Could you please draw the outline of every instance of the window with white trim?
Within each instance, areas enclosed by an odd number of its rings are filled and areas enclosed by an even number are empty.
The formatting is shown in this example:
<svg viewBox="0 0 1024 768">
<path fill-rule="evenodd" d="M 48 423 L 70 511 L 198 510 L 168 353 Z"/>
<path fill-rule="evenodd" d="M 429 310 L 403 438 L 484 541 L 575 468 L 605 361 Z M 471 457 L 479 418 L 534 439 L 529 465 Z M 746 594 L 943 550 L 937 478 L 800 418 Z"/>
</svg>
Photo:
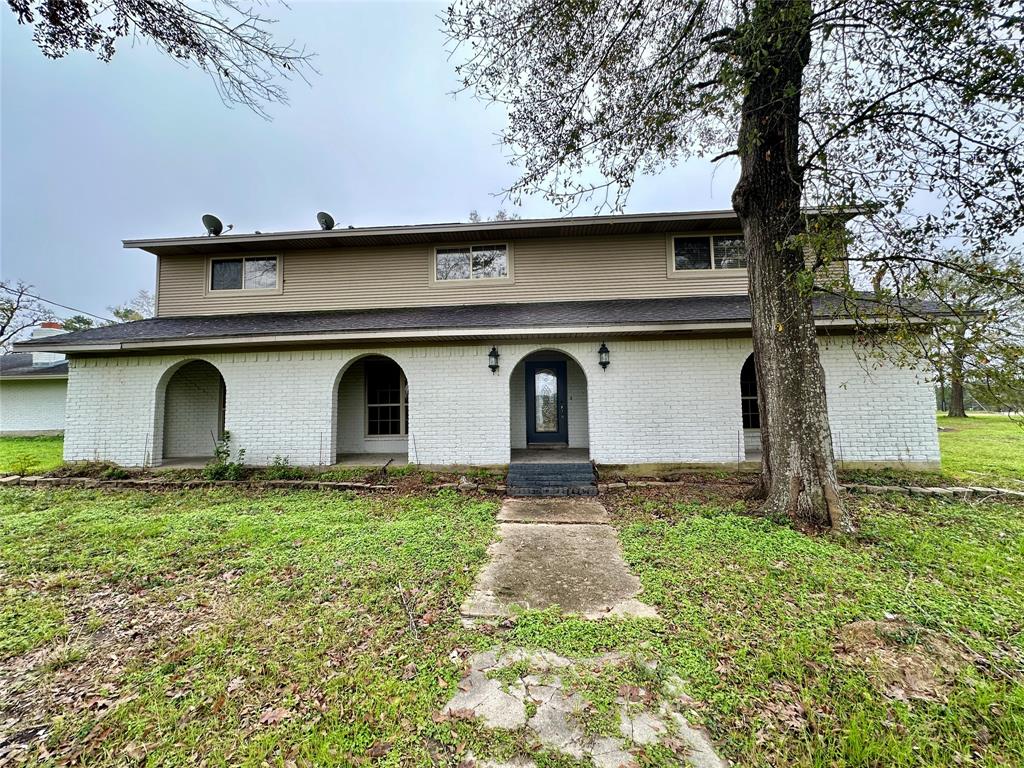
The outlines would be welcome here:
<svg viewBox="0 0 1024 768">
<path fill-rule="evenodd" d="M 210 291 L 233 290 L 272 290 L 278 288 L 278 256 L 260 256 L 253 257 L 212 259 L 210 263 Z"/>
<path fill-rule="evenodd" d="M 371 436 L 405 436 L 408 431 L 408 395 L 406 378 L 399 365 L 391 360 L 368 360 L 365 364 L 366 402 L 366 435 Z"/>
<path fill-rule="evenodd" d="M 484 245 L 448 246 L 435 248 L 434 275 L 437 282 L 498 279 L 507 278 L 509 274 L 508 249 L 507 244 L 488 244 Z"/>
<path fill-rule="evenodd" d="M 675 271 L 738 269 L 745 269 L 748 263 L 742 235 L 705 235 L 703 236 L 677 236 L 673 238 L 673 267 Z"/>
</svg>

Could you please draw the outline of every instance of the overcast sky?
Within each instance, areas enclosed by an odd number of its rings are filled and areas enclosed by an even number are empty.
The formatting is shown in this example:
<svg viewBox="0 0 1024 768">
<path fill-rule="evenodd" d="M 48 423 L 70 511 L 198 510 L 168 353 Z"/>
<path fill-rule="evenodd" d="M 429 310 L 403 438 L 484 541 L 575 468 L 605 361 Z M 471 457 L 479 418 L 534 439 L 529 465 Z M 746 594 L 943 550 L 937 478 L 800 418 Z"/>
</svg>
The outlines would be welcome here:
<svg viewBox="0 0 1024 768">
<path fill-rule="evenodd" d="M 154 256 L 121 248 L 122 238 L 202 235 L 201 215 L 210 211 L 242 232 L 316 228 L 315 212 L 326 210 L 345 226 L 463 221 L 473 208 L 486 216 L 503 205 L 494 197 L 516 177 L 495 137 L 504 124 L 504 112 L 463 95 L 453 98 L 454 75 L 437 18 L 444 4 L 298 2 L 275 9 L 278 39 L 296 39 L 315 52 L 319 77 L 289 84 L 290 106 L 271 106 L 272 122 L 241 108 L 225 108 L 205 75 L 174 63 L 147 44 L 123 43 L 110 65 L 82 52 L 54 62 L 43 57 L 3 3 L 0 150 L 1 163 L 0 272 L 5 280 L 25 280 L 46 298 L 99 313 L 154 284 Z M 639 182 L 629 200 L 628 212 L 727 208 L 735 176 L 733 168 L 695 161 Z M 562 215 L 538 197 L 516 211 L 523 217 Z"/>
</svg>

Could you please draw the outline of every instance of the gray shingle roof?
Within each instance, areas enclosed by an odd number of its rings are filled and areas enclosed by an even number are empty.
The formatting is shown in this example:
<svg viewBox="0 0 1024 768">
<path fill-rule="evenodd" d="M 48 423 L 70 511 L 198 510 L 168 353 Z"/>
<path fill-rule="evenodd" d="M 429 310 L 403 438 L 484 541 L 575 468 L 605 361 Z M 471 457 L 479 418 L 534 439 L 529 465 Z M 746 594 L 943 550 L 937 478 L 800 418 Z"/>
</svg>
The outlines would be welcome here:
<svg viewBox="0 0 1024 768">
<path fill-rule="evenodd" d="M 217 339 L 338 333 L 422 331 L 466 331 L 495 329 L 572 328 L 648 325 L 672 326 L 750 323 L 750 304 L 747 295 L 726 296 L 448 306 L 305 312 L 288 312 L 176 317 L 161 317 L 85 330 L 18 344 L 19 349 L 59 344 L 61 348 L 84 350 L 93 345 Z M 836 316 L 839 311 L 839 300 L 819 296 L 815 301 L 815 315 L 823 319 Z"/>
<path fill-rule="evenodd" d="M 43 376 L 67 376 L 68 370 L 68 364 L 66 360 L 44 365 L 33 366 L 31 353 L 13 353 L 0 356 L 0 378 L 6 379 L 11 378 L 19 378 Z"/>
</svg>

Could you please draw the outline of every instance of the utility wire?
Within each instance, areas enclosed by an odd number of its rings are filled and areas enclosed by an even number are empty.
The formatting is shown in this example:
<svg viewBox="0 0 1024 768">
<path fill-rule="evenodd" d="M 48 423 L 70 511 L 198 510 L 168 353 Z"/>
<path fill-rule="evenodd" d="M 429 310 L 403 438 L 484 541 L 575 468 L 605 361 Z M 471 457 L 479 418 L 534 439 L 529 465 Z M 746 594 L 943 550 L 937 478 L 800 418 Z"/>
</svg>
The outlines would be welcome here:
<svg viewBox="0 0 1024 768">
<path fill-rule="evenodd" d="M 47 299 L 43 297 L 26 292 L 16 291 L 5 286 L 0 285 L 0 289 L 12 295 L 23 295 L 43 302 L 49 304 L 86 315 L 90 317 L 112 323 L 118 322 L 110 318 L 102 316 L 77 308 Z"/>
</svg>

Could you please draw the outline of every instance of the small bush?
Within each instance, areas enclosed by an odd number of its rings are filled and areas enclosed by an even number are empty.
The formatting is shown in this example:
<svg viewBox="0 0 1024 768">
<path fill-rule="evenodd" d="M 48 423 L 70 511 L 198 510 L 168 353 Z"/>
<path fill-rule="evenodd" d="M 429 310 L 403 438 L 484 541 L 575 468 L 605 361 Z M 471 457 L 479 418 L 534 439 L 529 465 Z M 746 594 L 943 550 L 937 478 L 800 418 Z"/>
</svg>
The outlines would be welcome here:
<svg viewBox="0 0 1024 768">
<path fill-rule="evenodd" d="M 244 464 L 245 449 L 239 449 L 235 460 L 231 461 L 230 432 L 225 431 L 220 439 L 215 442 L 214 455 L 210 462 L 203 468 L 203 477 L 208 480 L 231 480 L 235 481 L 244 479 L 246 472 Z"/>
<path fill-rule="evenodd" d="M 29 453 L 19 453 L 9 459 L 7 469 L 5 472 L 9 471 L 10 473 L 23 476 L 32 474 L 32 472 L 38 465 L 36 457 Z"/>
<path fill-rule="evenodd" d="M 304 470 L 298 467 L 291 466 L 287 457 L 275 456 L 273 459 L 272 464 L 260 473 L 262 478 L 270 480 L 295 480 L 305 478 L 306 474 Z"/>
</svg>

